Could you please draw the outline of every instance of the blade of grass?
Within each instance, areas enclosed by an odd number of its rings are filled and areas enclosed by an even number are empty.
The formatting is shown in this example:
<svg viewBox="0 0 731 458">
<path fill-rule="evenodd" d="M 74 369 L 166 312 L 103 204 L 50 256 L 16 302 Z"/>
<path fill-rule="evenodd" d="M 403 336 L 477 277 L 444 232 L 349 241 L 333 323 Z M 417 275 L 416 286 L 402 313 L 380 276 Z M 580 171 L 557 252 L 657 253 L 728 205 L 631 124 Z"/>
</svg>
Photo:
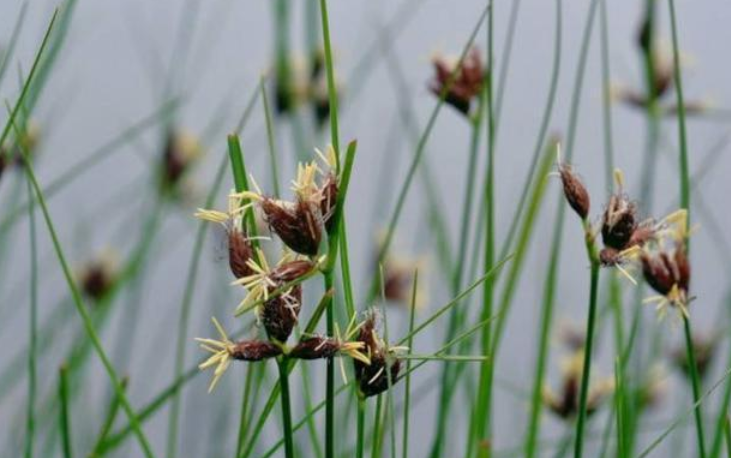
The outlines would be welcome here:
<svg viewBox="0 0 731 458">
<path fill-rule="evenodd" d="M 495 265 L 492 271 L 487 273 L 484 277 L 478 280 L 465 290 L 438 310 L 399 341 L 396 346 L 404 345 L 409 339 L 417 335 L 429 326 L 437 319 L 474 290 L 488 277 L 497 274 L 502 267 L 510 258 L 510 256 Z M 243 454 L 238 458 L 248 458 L 253 451 L 254 446 L 263 428 L 265 422 L 279 394 L 279 387 L 277 383 L 272 389 L 269 396 L 264 410 L 258 420 L 248 444 Z M 442 347 L 444 351 L 448 350 L 453 345 L 460 342 L 473 334 L 484 326 L 487 321 L 484 321 L 460 338 L 456 339 Z M 323 302 L 318 306 L 319 315 L 317 311 L 309 322 L 307 327 L 304 333 L 312 333 L 316 324 L 323 311 Z M 416 369 L 426 362 L 423 361 L 413 367 L 412 370 Z"/>
<path fill-rule="evenodd" d="M 146 458 L 153 458 L 154 454 L 149 443 L 125 394 L 120 381 L 112 364 L 105 352 L 98 336 L 94 328 L 92 320 L 84 303 L 64 254 L 40 186 L 35 175 L 32 164 L 27 158 L 27 151 L 23 151 L 25 159 L 24 163 L 27 176 L 33 187 L 44 217 L 48 231 L 52 239 L 53 245 L 70 291 L 86 332 L 106 371 L 111 381 L 134 430 Z"/>
<path fill-rule="evenodd" d="M 411 377 L 410 373 L 412 364 L 411 360 L 407 360 L 406 367 L 405 385 L 404 389 L 405 395 L 403 408 L 402 445 L 402 458 L 408 458 L 409 432 L 410 408 L 411 384 Z M 408 335 L 410 336 L 405 345 L 410 349 L 413 349 L 413 335 L 415 320 L 416 301 L 418 288 L 418 278 L 419 280 L 418 270 L 414 270 L 414 276 L 409 314 L 409 327 Z"/>
<path fill-rule="evenodd" d="M 332 50 L 327 5 L 327 0 L 320 0 L 321 23 L 323 40 L 330 112 L 331 142 L 335 152 L 335 162 L 336 175 L 340 175 L 340 154 L 338 116 L 338 101 L 332 54 Z M 335 409 L 334 400 L 335 366 L 333 358 L 328 358 L 326 366 L 326 390 L 327 396 L 325 438 L 325 457 L 334 458 L 335 450 Z M 328 249 L 329 264 L 334 265 L 337 256 L 338 244 L 337 246 L 338 237 L 342 230 L 340 220 L 337 219 L 335 227 L 334 238 L 335 243 L 330 243 Z M 334 305 L 331 300 L 327 306 L 326 317 L 328 336 L 334 336 Z M 332 268 L 323 272 L 325 291 L 332 289 L 334 284 L 333 279 Z M 342 206 L 338 208 L 338 219 L 342 215 Z"/>
<path fill-rule="evenodd" d="M 62 444 L 62 450 L 64 458 L 73 458 L 71 427 L 69 408 L 68 381 L 67 370 L 63 365 L 59 370 L 59 378 L 58 393 L 60 405 L 61 407 L 59 415 L 59 428 L 61 432 Z"/>
<path fill-rule="evenodd" d="M 441 347 L 435 354 L 437 355 L 445 353 L 452 347 L 461 343 L 472 336 L 483 328 L 486 324 L 494 319 L 492 316 L 490 319 L 477 324 Z M 308 419 L 325 407 L 325 401 L 322 401 L 313 408 L 310 412 L 306 413 L 304 418 L 294 425 L 293 430 L 296 431 L 304 426 Z M 420 361 L 403 374 L 400 374 L 397 381 L 407 377 L 427 363 L 427 361 Z M 259 458 L 268 458 L 274 455 L 283 444 L 283 438 L 273 446 L 264 454 Z M 338 388 L 336 395 L 344 394 L 351 387 L 352 383 L 345 384 Z M 371 439 L 371 444 L 373 443 L 373 439 Z M 374 426 L 374 431 L 377 429 Z"/>
<path fill-rule="evenodd" d="M 517 250 L 498 304 L 497 318 L 492 335 L 482 336 L 492 340 L 482 342 L 482 355 L 491 354 L 493 359 L 481 365 L 480 372 L 479 397 L 476 405 L 485 411 L 477 413 L 475 434 L 484 434 L 492 402 L 492 387 L 494 375 L 495 362 L 508 314 L 522 271 L 523 264 L 535 226 L 535 222 L 542 204 L 548 182 L 548 175 L 553 157 L 554 145 L 549 145 L 540 163 L 526 213 L 518 235 Z M 484 307 L 481 314 L 483 319 L 488 318 L 487 311 Z M 545 313 L 550 313 L 550 308 L 545 311 Z"/>
<path fill-rule="evenodd" d="M 438 116 L 444 103 L 447 92 L 451 87 L 454 82 L 456 75 L 456 71 L 453 71 L 443 89 L 435 106 L 430 115 L 429 119 L 416 147 L 416 151 L 414 155 L 405 179 L 398 194 L 397 202 L 389 222 L 384 240 L 377 258 L 377 266 L 382 263 L 388 250 L 405 203 L 406 198 L 418 166 L 421 161 L 425 147 Z M 457 63 L 456 68 L 459 68 L 471 46 L 488 12 L 487 8 L 485 8 L 478 19 L 476 24 L 471 33 Z M 373 298 L 377 292 L 378 288 L 377 278 L 374 278 L 371 284 L 369 297 Z"/>
<path fill-rule="evenodd" d="M 265 116 L 267 135 L 268 148 L 270 157 L 270 166 L 272 177 L 272 183 L 274 187 L 275 196 L 278 198 L 281 196 L 281 192 L 279 184 L 278 157 L 274 136 L 274 128 L 265 84 L 266 78 L 262 77 L 259 85 Z"/>
<path fill-rule="evenodd" d="M 692 406 L 675 419 L 660 435 L 645 448 L 642 452 L 638 454 L 637 458 L 643 458 L 647 456 L 656 448 L 681 424 L 690 416 L 694 414 L 698 406 L 718 388 L 722 385 L 727 378 L 731 375 L 731 368 L 728 368 L 723 374 L 698 400 L 694 402 Z"/>
<path fill-rule="evenodd" d="M 687 211 L 688 215 L 686 231 L 690 228 L 690 202 L 691 198 L 690 173 L 688 154 L 688 146 L 685 116 L 685 105 L 683 93 L 682 75 L 680 69 L 680 56 L 676 14 L 674 0 L 668 0 L 671 28 L 673 55 L 674 84 L 678 109 L 678 132 L 680 149 L 679 162 L 680 174 L 679 178 L 680 186 L 680 197 L 681 207 Z M 686 346 L 690 370 L 693 399 L 696 404 L 695 415 L 698 450 L 700 458 L 705 458 L 706 454 L 703 426 L 703 416 L 701 408 L 700 396 L 701 385 L 695 358 L 692 334 L 692 329 L 689 316 L 683 316 Z M 690 251 L 689 241 L 686 240 L 686 252 Z"/>
<path fill-rule="evenodd" d="M 37 331 L 38 285 L 38 257 L 35 212 L 32 195 L 32 188 L 28 182 L 29 214 L 30 254 L 30 290 L 29 294 L 30 302 L 29 313 L 30 317 L 29 322 L 29 329 L 30 345 L 28 355 L 28 401 L 27 410 L 26 437 L 24 454 L 25 458 L 32 458 L 34 445 L 35 433 L 35 411 L 37 380 L 37 342 L 38 338 Z"/>
<path fill-rule="evenodd" d="M 119 150 L 129 142 L 157 123 L 159 119 L 167 115 L 178 107 L 178 103 L 174 101 L 166 104 L 151 114 L 143 118 L 106 143 L 53 179 L 43 190 L 48 201 L 69 184 L 84 174 L 90 172 L 97 165 Z M 29 202 L 25 202 L 15 210 L 7 214 L 0 224 L 0 235 L 8 230 L 17 219 L 27 211 Z"/>
<path fill-rule="evenodd" d="M 16 118 L 22 107 L 27 117 L 26 106 L 26 99 L 28 96 L 30 88 L 34 81 L 41 59 L 45 54 L 46 49 L 50 42 L 51 33 L 54 29 L 54 25 L 59 11 L 56 9 L 48 25 L 41 43 L 36 54 L 30 71 L 24 83 L 20 94 L 16 103 L 11 110 L 10 115 L 0 135 L 0 145 L 4 145 L 11 130 L 15 124 Z M 10 154 L 8 150 L 6 155 Z"/>
<path fill-rule="evenodd" d="M 117 396 L 113 396 L 110 403 L 105 420 L 103 423 L 94 446 L 88 458 L 100 457 L 104 455 L 101 450 L 102 445 L 111 431 L 117 416 L 120 405 L 119 399 Z M 122 379 L 123 388 L 127 389 L 128 382 L 128 378 Z"/>
<path fill-rule="evenodd" d="M 600 263 L 592 232 L 591 224 L 586 218 L 583 222 L 586 236 L 586 242 L 587 256 L 590 263 L 590 294 L 586 330 L 586 340 L 584 346 L 584 356 L 579 403 L 578 418 L 576 428 L 574 454 L 575 458 L 581 458 L 583 455 L 583 450 L 585 430 L 585 424 L 587 416 L 587 405 L 589 394 L 589 387 L 594 337 L 596 322 L 596 316 L 599 282 Z"/>
</svg>

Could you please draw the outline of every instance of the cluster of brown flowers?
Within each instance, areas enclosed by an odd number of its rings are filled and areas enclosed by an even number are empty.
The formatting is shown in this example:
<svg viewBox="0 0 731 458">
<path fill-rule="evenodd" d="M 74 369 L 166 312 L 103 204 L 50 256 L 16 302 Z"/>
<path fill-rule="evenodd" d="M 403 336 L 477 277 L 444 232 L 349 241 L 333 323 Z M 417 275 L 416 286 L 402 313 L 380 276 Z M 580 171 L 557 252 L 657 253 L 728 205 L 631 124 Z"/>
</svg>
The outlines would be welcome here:
<svg viewBox="0 0 731 458">
<path fill-rule="evenodd" d="M 604 247 L 599 251 L 599 261 L 603 267 L 615 267 L 634 283 L 634 279 L 629 273 L 625 266 L 638 260 L 646 281 L 660 296 L 648 298 L 646 302 L 657 302 L 661 312 L 665 305 L 676 306 L 682 313 L 687 315 L 688 291 L 690 276 L 690 267 L 685 251 L 685 241 L 688 237 L 687 224 L 687 213 L 684 209 L 674 212 L 659 221 L 650 218 L 643 221 L 638 220 L 636 204 L 630 200 L 623 190 L 623 174 L 615 170 L 616 192 L 611 195 L 602 216 L 599 230 Z M 566 200 L 586 224 L 588 239 L 592 242 L 596 236 L 587 221 L 590 209 L 589 195 L 584 185 L 570 166 L 562 162 L 559 157 L 558 167 Z"/>
<path fill-rule="evenodd" d="M 486 78 L 488 73 L 483 64 L 478 48 L 471 48 L 460 64 L 453 63 L 438 55 L 432 59 L 435 72 L 434 78 L 428 86 L 432 93 L 439 97 L 444 94 L 444 101 L 465 115 L 469 114 L 473 101 L 479 99 Z"/>
<path fill-rule="evenodd" d="M 283 355 L 288 357 L 302 359 L 331 358 L 337 355 L 347 355 L 368 365 L 369 359 L 361 351 L 364 347 L 363 342 L 351 341 L 358 328 L 348 329 L 343 337 L 304 336 L 294 347 L 288 347 L 286 343 L 298 322 L 302 304 L 302 289 L 301 282 L 317 271 L 324 259 L 317 256 L 323 233 L 332 232 L 338 191 L 338 178 L 333 170 L 323 172 L 314 161 L 298 167 L 297 177 L 292 186 L 295 196 L 293 202 L 279 200 L 263 195 L 260 191 L 229 194 L 227 211 L 199 209 L 195 216 L 200 219 L 221 224 L 227 233 L 229 266 L 235 279 L 231 284 L 243 286 L 248 292 L 235 311 L 236 316 L 253 309 L 266 332 L 267 340 L 252 339 L 235 342 L 229 339 L 222 326 L 214 319 L 221 340 L 198 339 L 202 346 L 213 354 L 200 368 L 216 367 L 211 390 L 232 360 L 258 361 Z M 252 211 L 255 206 L 260 209 L 272 232 L 277 235 L 290 251 L 286 251 L 275 266 L 270 266 L 264 251 L 255 246 L 255 239 L 246 232 L 243 215 L 248 211 Z M 327 158 L 319 153 L 328 165 L 334 164 L 334 151 L 329 147 Z"/>
</svg>

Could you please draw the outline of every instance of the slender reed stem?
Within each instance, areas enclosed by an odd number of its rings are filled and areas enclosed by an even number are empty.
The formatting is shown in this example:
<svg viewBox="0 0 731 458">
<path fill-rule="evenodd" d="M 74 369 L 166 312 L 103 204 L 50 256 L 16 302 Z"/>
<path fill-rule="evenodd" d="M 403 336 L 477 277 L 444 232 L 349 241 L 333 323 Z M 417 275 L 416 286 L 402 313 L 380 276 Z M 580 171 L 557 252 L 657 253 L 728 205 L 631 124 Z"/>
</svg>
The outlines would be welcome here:
<svg viewBox="0 0 731 458">
<path fill-rule="evenodd" d="M 32 187 L 28 181 L 29 220 L 30 242 L 30 314 L 29 327 L 30 345 L 28 355 L 28 396 L 25 450 L 24 453 L 25 458 L 33 458 L 33 453 L 35 430 L 35 410 L 37 379 L 37 349 L 38 337 L 37 333 L 38 281 L 38 260 L 36 226 L 35 211 L 33 203 Z"/>
<path fill-rule="evenodd" d="M 701 387 L 695 355 L 690 319 L 685 315 L 683 318 L 684 324 L 684 331 L 687 355 L 690 371 L 693 400 L 696 404 L 696 408 L 694 409 L 699 458 L 705 458 L 706 454 L 703 424 L 703 417 L 700 400 L 701 396 Z"/>
<path fill-rule="evenodd" d="M 411 360 L 407 360 L 406 365 L 405 388 L 405 394 L 403 416 L 402 445 L 402 458 L 408 458 L 409 432 L 410 409 L 411 389 L 411 369 L 412 365 Z M 410 337 L 407 341 L 407 348 L 413 349 L 413 333 L 415 322 L 415 315 L 419 273 L 415 269 L 409 316 L 409 333 Z"/>
<path fill-rule="evenodd" d="M 357 435 L 356 458 L 364 458 L 364 433 L 365 421 L 366 405 L 366 401 L 364 397 L 359 395 L 357 403 Z"/>
<path fill-rule="evenodd" d="M 58 390 L 60 402 L 59 427 L 61 432 L 62 448 L 64 458 L 72 458 L 73 454 L 72 450 L 71 427 L 69 409 L 68 371 L 63 365 L 59 371 L 59 383 Z"/>
<path fill-rule="evenodd" d="M 118 396 L 146 458 L 154 458 L 154 453 L 141 427 L 137 416 L 126 396 L 121 382 L 112 364 L 103 347 L 100 339 L 96 331 L 91 317 L 82 299 L 81 294 L 76 284 L 58 238 L 55 227 L 39 183 L 36 177 L 32 163 L 28 158 L 28 152 L 23 150 L 24 168 L 28 179 L 32 185 L 42 212 L 49 233 L 51 237 L 53 246 L 62 269 L 65 279 L 73 297 L 76 308 L 92 346 L 97 353 Z M 11 115 L 10 123 L 14 122 Z M 17 126 L 13 125 L 15 129 L 17 134 Z"/>
<path fill-rule="evenodd" d="M 292 425 L 290 396 L 289 383 L 289 377 L 286 360 L 282 359 L 281 361 L 278 361 L 279 378 L 281 389 L 281 401 L 283 420 L 285 451 L 286 458 L 292 458 L 295 456 L 294 449 Z"/>
<path fill-rule="evenodd" d="M 690 224 L 690 202 L 691 196 L 690 175 L 688 155 L 688 146 L 685 115 L 685 109 L 682 80 L 680 68 L 679 44 L 675 6 L 674 0 L 668 0 L 672 37 L 673 59 L 674 83 L 676 95 L 676 101 L 678 108 L 678 122 L 680 177 L 680 197 L 681 207 L 688 212 L 688 224 Z M 703 427 L 703 417 L 700 399 L 700 382 L 693 344 L 691 323 L 688 317 L 684 315 L 684 330 L 692 385 L 693 399 L 696 404 L 695 413 L 696 430 L 699 454 L 700 458 L 705 458 L 706 454 Z M 689 253 L 689 241 L 686 239 L 686 249 Z"/>
<path fill-rule="evenodd" d="M 581 458 L 583 454 L 584 436 L 584 432 L 587 413 L 587 406 L 591 368 L 593 344 L 595 330 L 597 301 L 599 281 L 600 263 L 594 243 L 594 239 L 590 222 L 584 219 L 584 227 L 586 235 L 586 243 L 587 255 L 591 264 L 590 271 L 590 289 L 589 308 L 586 329 L 586 341 L 584 351 L 584 358 L 580 394 L 578 417 L 576 425 L 576 429 L 574 453 L 575 458 Z"/>
<path fill-rule="evenodd" d="M 731 458 L 731 419 L 727 414 L 724 429 L 724 434 L 726 443 L 727 457 Z"/>
</svg>

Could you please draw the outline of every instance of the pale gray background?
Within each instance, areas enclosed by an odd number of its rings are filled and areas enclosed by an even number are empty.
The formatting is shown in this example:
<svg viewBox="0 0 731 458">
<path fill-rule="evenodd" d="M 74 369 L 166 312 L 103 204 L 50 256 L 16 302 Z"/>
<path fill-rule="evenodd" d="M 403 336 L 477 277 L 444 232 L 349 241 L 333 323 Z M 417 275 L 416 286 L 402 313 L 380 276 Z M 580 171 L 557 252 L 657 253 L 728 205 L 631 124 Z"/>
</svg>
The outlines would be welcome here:
<svg viewBox="0 0 731 458">
<path fill-rule="evenodd" d="M 223 115 L 202 166 L 194 172 L 202 194 L 225 147 L 225 139 L 272 59 L 272 16 L 269 2 L 244 0 L 80 1 L 67 42 L 35 115 L 45 132 L 37 171 L 43 184 L 156 107 L 178 36 L 191 41 L 190 51 L 172 63 L 187 99 L 178 124 L 200 135 L 213 117 Z M 76 265 L 105 246 L 129 247 L 139 231 L 142 195 L 129 185 L 146 184 L 148 162 L 155 157 L 160 131 L 153 131 L 76 181 L 49 204 L 68 255 Z M 497 194 L 498 242 L 504 238 L 533 148 L 549 82 L 553 46 L 554 2 L 527 0 L 522 4 L 497 148 Z M 359 148 L 348 208 L 353 278 L 360 279 L 370 260 L 374 232 L 383 221 L 373 221 L 372 213 L 383 161 L 391 163 L 397 190 L 413 150 L 408 138 L 388 140 L 399 120 L 394 89 L 382 53 L 356 101 L 342 101 L 341 141 L 358 138 Z M 139 407 L 173 379 L 174 342 L 184 278 L 195 231 L 191 208 L 178 208 L 167 218 L 154 255 L 159 260 L 148 272 L 135 338 L 126 343 L 133 358 L 119 371 L 131 374 L 130 397 Z M 484 1 L 422 1 L 414 17 L 400 31 L 392 46 L 410 86 L 409 94 L 423 127 L 435 103 L 425 84 L 431 76 L 429 58 L 436 49 L 457 55 L 483 8 Z M 728 2 L 678 0 L 681 44 L 691 63 L 683 74 L 687 99 L 709 98 L 719 107 L 731 107 L 729 54 L 731 6 Z M 554 182 L 535 235 L 502 348 L 497 377 L 523 392 L 531 387 L 541 290 L 558 187 Z M 229 434 L 217 445 L 228 457 L 234 445 L 242 371 L 231 370 L 214 395 L 206 395 L 207 375 L 186 387 L 181 457 L 207 456 L 215 428 L 228 427 Z M 348 82 L 355 64 L 374 43 L 402 2 L 332 0 L 330 4 L 332 38 L 336 52 L 338 76 Z M 694 291 L 699 297 L 692 310 L 698 333 L 710 329 L 728 287 L 729 252 L 725 241 L 714 237 L 707 214 L 694 212 L 701 229 L 693 241 Z M 0 368 L 27 345 L 27 225 L 18 224 L 0 285 Z M 447 209 L 453 235 L 458 229 L 469 135 L 465 121 L 449 108 L 439 118 L 426 151 L 438 175 L 439 193 Z M 594 198 L 594 214 L 598 214 L 604 196 L 599 41 L 595 32 L 585 81 L 575 161 Z M 583 325 L 588 275 L 579 223 L 568 215 L 558 295 L 557 321 L 567 317 Z M 207 318 L 215 311 L 229 330 L 237 325 L 230 313 L 240 293 L 227 290 L 228 277 L 215 262 L 214 243 L 208 243 L 189 336 L 213 334 Z M 612 81 L 639 86 L 643 80 L 633 39 L 643 2 L 609 2 Z M 564 0 L 563 65 L 551 131 L 565 131 L 587 1 Z M 617 105 L 613 110 L 616 164 L 625 170 L 630 195 L 637 192 L 645 125 L 641 113 Z M 528 402 L 499 387 L 496 397 L 496 448 L 503 449 L 522 442 Z M 725 234 L 729 224 L 727 177 L 731 166 L 726 148 L 696 188 Z M 427 236 L 419 181 L 410 194 L 397 236 L 398 251 L 419 256 Z M 25 387 L 23 383 L 0 403 L 3 456 L 14 456 L 22 440 Z M 32 0 L 17 55 L 26 73 L 55 3 Z M 57 305 L 68 292 L 42 227 L 41 315 Z M 690 122 L 690 162 L 695 171 L 728 129 L 725 119 Z M 677 204 L 676 147 L 661 148 L 654 205 L 658 213 Z M 266 184 L 268 173 L 262 111 L 260 106 L 242 137 L 252 171 Z M 673 370 L 668 371 L 669 389 L 662 408 L 648 418 L 648 441 L 670 417 L 689 404 L 687 387 Z M 413 408 L 412 456 L 423 456 L 430 445 L 435 405 L 434 394 Z M 94 418 L 101 418 L 109 382 L 95 358 L 82 401 L 75 406 L 76 419 L 89 407 Z M 44 357 L 41 373 L 42 392 L 53 389 L 63 350 Z M 163 450 L 168 415 L 161 413 L 144 426 L 158 452 Z M 431 263 L 429 308 L 435 309 L 449 297 L 435 265 Z M 22 2 L 0 1 L 0 37 L 7 38 Z M 462 445 L 466 430 L 463 398 L 460 394 L 449 433 L 454 444 Z M 496 53 L 502 50 L 511 2 L 496 2 Z M 597 344 L 606 357 L 596 366 L 596 374 L 612 375 L 610 332 Z M 441 325 L 419 338 L 415 350 L 426 354 L 442 336 Z M 292 36 L 297 49 L 304 50 L 301 0 L 294 13 Z M 77 454 L 85 451 L 97 428 L 79 420 Z M 282 127 L 277 138 L 281 156 L 293 158 L 290 129 Z M 0 94 L 12 101 L 18 95 L 14 62 Z M 122 295 L 111 321 L 121 327 L 131 303 Z M 667 2 L 658 2 L 662 39 L 669 43 Z M 666 146 L 676 144 L 676 123 L 665 121 L 662 135 Z M 556 438 L 562 434 L 561 425 L 546 414 L 544 433 Z M 668 321 L 661 325 L 672 343 L 681 342 L 681 329 Z M 111 329 L 103 335 L 110 352 L 126 339 Z M 277 440 L 279 423 L 273 416 L 261 445 Z M 11 180 L 6 176 L 0 186 L 0 201 L 7 205 Z M 181 25 L 183 10 L 197 8 L 194 24 Z M 437 363 L 416 377 L 417 385 L 436 375 Z M 189 365 L 202 355 L 191 339 L 188 351 Z M 403 329 L 404 316 L 395 311 L 391 331 Z M 294 163 L 288 159 L 281 163 L 283 177 L 291 176 Z M 558 365 L 550 365 L 548 379 L 557 384 Z M 554 344 L 551 361 L 558 360 L 562 350 Z M 133 444 L 123 452 L 136 457 L 139 449 Z M 389 215 L 393 198 L 378 212 Z M 365 292 L 364 284 L 355 284 L 359 299 Z M 646 323 L 654 323 L 653 311 L 647 308 Z M 484 28 L 477 41 L 484 51 Z M 354 441 L 355 431 L 342 434 Z M 312 143 L 323 147 L 326 137 Z M 77 313 L 67 301 L 68 314 Z M 126 191 L 126 200 L 113 199 Z M 226 419 L 213 413 L 227 411 Z"/>
</svg>

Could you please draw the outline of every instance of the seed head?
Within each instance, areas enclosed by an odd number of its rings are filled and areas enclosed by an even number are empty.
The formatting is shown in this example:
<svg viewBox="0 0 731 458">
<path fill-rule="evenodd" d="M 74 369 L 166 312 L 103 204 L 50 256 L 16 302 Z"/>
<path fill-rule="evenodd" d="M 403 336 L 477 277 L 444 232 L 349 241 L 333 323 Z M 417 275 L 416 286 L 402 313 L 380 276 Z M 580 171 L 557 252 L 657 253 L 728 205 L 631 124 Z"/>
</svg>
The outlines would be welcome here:
<svg viewBox="0 0 731 458">
<path fill-rule="evenodd" d="M 293 259 L 291 255 L 285 255 L 274 269 L 270 268 L 263 251 L 258 250 L 257 257 L 259 262 L 250 258 L 246 265 L 255 273 L 233 281 L 233 285 L 242 285 L 247 289 L 248 293 L 237 308 L 235 314 L 241 313 L 256 305 L 261 317 L 261 306 L 277 296 L 285 296 L 285 300 L 301 302 L 301 291 L 295 291 L 293 286 L 284 291 L 278 290 L 308 274 L 318 265 L 314 261 Z"/>
<path fill-rule="evenodd" d="M 562 183 L 565 197 L 570 206 L 579 216 L 583 220 L 587 219 L 590 209 L 590 197 L 583 183 L 570 165 L 560 160 L 560 152 L 559 154 L 558 169 Z"/>
<path fill-rule="evenodd" d="M 320 336 L 314 336 L 301 339 L 299 343 L 290 351 L 289 357 L 308 360 L 333 358 L 338 355 L 346 355 L 358 360 L 367 364 L 370 362 L 367 358 L 361 351 L 364 346 L 362 342 L 350 342 L 344 341 L 339 337 L 331 338 Z"/>
<path fill-rule="evenodd" d="M 465 115 L 469 114 L 472 101 L 479 97 L 487 72 L 483 66 L 478 48 L 471 48 L 458 68 L 439 55 L 433 59 L 435 75 L 429 86 L 430 90 L 437 96 L 441 96 L 446 88 L 445 102 L 452 106 Z M 452 74 L 456 72 L 452 79 Z"/>
<path fill-rule="evenodd" d="M 372 309 L 367 315 L 359 330 L 357 341 L 363 343 L 363 350 L 368 359 L 369 363 L 354 358 L 355 376 L 358 382 L 361 393 L 366 397 L 374 396 L 385 391 L 398 380 L 398 375 L 401 365 L 400 361 L 395 355 L 396 348 L 389 348 L 385 342 L 379 337 L 376 331 L 377 323 L 377 313 Z M 390 380 L 388 375 L 390 372 Z"/>
<path fill-rule="evenodd" d="M 619 194 L 611 195 L 609 202 L 603 216 L 601 229 L 602 239 L 605 246 L 617 250 L 623 250 L 628 244 L 637 226 L 636 211 L 636 205 L 628 200 L 626 196 Z"/>
<path fill-rule="evenodd" d="M 273 297 L 266 301 L 260 309 L 260 318 L 270 339 L 275 339 L 280 342 L 286 342 L 294 327 L 298 322 L 298 317 L 301 309 L 302 293 L 302 289 L 301 285 L 295 285 L 287 292 Z"/>
<path fill-rule="evenodd" d="M 245 236 L 241 230 L 237 229 L 231 229 L 228 233 L 228 246 L 229 264 L 231 271 L 236 278 L 242 278 L 251 275 L 255 272 L 249 267 L 248 262 L 253 257 L 254 253 L 253 247 L 249 239 Z"/>
<path fill-rule="evenodd" d="M 264 341 L 252 340 L 241 341 L 236 343 L 231 341 L 224 329 L 216 319 L 212 317 L 212 321 L 220 336 L 220 340 L 201 338 L 194 339 L 201 344 L 201 348 L 213 354 L 206 361 L 199 365 L 199 370 L 204 370 L 215 366 L 214 376 L 209 387 L 209 393 L 213 390 L 220 379 L 230 365 L 231 360 L 254 361 L 259 361 L 280 355 L 282 351 L 281 347 L 273 343 Z"/>
<path fill-rule="evenodd" d="M 247 205 L 241 206 L 241 199 L 237 197 L 235 193 L 230 193 L 228 200 L 228 208 L 227 212 L 215 210 L 199 209 L 194 215 L 201 220 L 222 224 L 227 233 L 228 252 L 229 258 L 229 266 L 234 276 L 238 279 L 254 274 L 254 271 L 249 267 L 248 262 L 254 255 L 253 248 L 251 241 L 247 236 L 243 224 L 243 218 L 244 212 L 249 206 Z"/>
<path fill-rule="evenodd" d="M 645 300 L 646 303 L 656 303 L 659 311 L 664 313 L 664 307 L 668 305 L 677 307 L 687 318 L 688 314 L 687 308 L 689 301 L 688 294 L 690 278 L 690 264 L 687 257 L 683 240 L 676 240 L 674 248 L 658 248 L 656 252 L 643 251 L 640 258 L 645 281 L 660 295 Z"/>
</svg>

